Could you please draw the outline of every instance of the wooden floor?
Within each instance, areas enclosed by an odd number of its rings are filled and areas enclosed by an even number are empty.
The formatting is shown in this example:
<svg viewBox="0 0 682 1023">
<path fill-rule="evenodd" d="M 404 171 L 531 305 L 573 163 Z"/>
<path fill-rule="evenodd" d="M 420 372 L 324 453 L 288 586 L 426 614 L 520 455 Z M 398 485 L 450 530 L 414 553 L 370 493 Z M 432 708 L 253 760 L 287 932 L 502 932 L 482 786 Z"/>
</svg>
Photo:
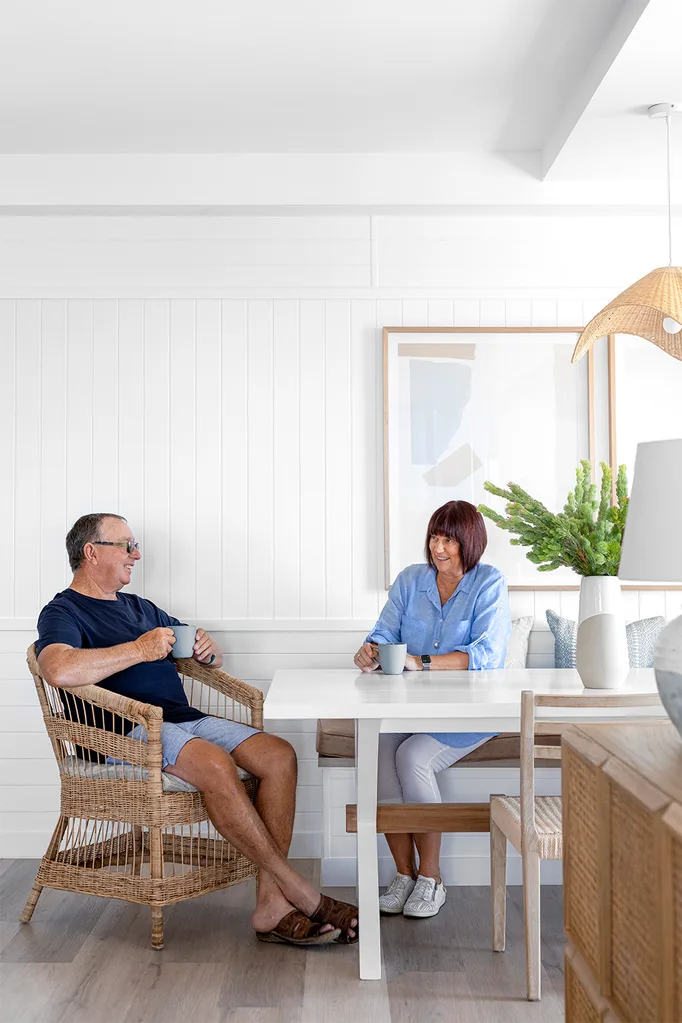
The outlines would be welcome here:
<svg viewBox="0 0 682 1023">
<path fill-rule="evenodd" d="M 542 913 L 543 949 L 543 1001 L 533 1004 L 525 1001 L 521 889 L 509 888 L 507 952 L 490 952 L 489 888 L 452 888 L 438 918 L 428 921 L 382 918 L 384 980 L 364 983 L 357 978 L 357 949 L 352 946 L 305 950 L 258 943 L 248 928 L 255 890 L 252 882 L 165 909 L 165 949 L 157 953 L 150 949 L 150 910 L 121 902 L 45 889 L 29 926 L 17 923 L 38 865 L 34 860 L 0 860 L 0 1020 L 4 1023 L 254 1023 L 512 1023 L 538 1020 L 549 1023 L 563 1020 L 563 946 L 561 888 L 544 887 Z M 317 862 L 297 860 L 295 864 L 315 880 Z M 330 889 L 329 893 L 351 899 L 352 890 Z"/>
</svg>

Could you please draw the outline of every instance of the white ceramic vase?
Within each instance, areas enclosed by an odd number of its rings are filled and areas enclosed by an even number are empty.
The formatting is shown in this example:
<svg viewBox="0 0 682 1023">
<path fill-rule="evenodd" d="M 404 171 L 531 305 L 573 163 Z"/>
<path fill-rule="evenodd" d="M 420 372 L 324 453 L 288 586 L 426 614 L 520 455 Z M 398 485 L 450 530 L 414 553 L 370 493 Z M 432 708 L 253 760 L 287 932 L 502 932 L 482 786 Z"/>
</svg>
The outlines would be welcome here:
<svg viewBox="0 0 682 1023">
<path fill-rule="evenodd" d="M 588 576 L 581 579 L 578 624 L 587 618 L 600 613 L 606 613 L 623 616 L 623 605 L 620 581 L 617 576 Z"/>
<path fill-rule="evenodd" d="M 576 666 L 582 682 L 586 688 L 612 689 L 621 687 L 625 682 L 629 669 L 629 662 L 620 582 L 616 576 L 592 576 L 583 578 L 581 583 L 576 652 Z"/>
</svg>

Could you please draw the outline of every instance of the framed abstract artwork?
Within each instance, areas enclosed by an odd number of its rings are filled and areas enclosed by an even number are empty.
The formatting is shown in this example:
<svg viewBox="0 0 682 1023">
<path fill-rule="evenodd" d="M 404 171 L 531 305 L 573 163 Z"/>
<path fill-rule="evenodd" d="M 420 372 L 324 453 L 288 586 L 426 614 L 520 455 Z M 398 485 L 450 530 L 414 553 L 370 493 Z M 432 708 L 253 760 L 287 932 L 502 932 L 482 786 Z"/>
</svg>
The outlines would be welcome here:
<svg viewBox="0 0 682 1023">
<path fill-rule="evenodd" d="M 387 588 L 406 565 L 424 561 L 424 541 L 429 518 L 434 510 L 451 499 L 464 499 L 476 505 L 483 502 L 502 505 L 482 488 L 486 479 L 503 486 L 512 479 L 556 512 L 563 506 L 579 461 L 594 456 L 594 366 L 591 353 L 575 366 L 569 361 L 581 328 L 387 328 L 383 330 L 384 394 L 385 583 Z M 525 557 L 526 549 L 509 544 L 510 535 L 486 519 L 489 541 L 484 560 L 502 570 L 510 586 L 552 589 L 579 582 L 569 569 L 543 574 Z"/>
</svg>

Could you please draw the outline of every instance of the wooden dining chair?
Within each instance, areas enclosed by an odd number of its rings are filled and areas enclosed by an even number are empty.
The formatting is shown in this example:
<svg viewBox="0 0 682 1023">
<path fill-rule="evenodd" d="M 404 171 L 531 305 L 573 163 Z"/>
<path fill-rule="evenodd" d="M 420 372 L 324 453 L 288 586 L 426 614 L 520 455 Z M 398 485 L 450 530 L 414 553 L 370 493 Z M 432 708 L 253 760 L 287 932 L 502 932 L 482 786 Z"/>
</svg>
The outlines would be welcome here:
<svg viewBox="0 0 682 1023">
<path fill-rule="evenodd" d="M 561 759 L 562 747 L 542 745 L 542 737 L 548 733 L 557 734 L 571 726 L 571 721 L 558 721 L 556 715 L 543 721 L 536 708 L 582 708 L 586 709 L 637 708 L 660 706 L 659 694 L 550 695 L 524 691 L 521 696 L 520 796 L 491 795 L 490 805 L 491 883 L 493 950 L 505 951 L 507 840 L 520 853 L 522 862 L 527 994 L 528 1000 L 540 1000 L 541 991 L 540 860 L 559 860 L 563 857 L 561 796 L 535 796 L 535 759 Z M 617 716 L 620 722 L 637 719 L 638 715 Z M 639 715 L 640 719 L 651 723 L 652 718 Z M 668 720 L 662 712 L 661 720 Z"/>
</svg>

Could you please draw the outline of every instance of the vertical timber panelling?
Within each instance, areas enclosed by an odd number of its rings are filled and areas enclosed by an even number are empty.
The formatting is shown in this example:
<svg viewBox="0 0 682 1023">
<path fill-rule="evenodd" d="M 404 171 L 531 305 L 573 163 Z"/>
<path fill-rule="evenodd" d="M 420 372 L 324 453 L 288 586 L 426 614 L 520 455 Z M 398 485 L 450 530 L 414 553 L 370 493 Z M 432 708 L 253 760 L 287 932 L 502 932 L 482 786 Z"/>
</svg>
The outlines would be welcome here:
<svg viewBox="0 0 682 1023">
<path fill-rule="evenodd" d="M 384 400 L 383 343 L 379 343 L 375 352 L 375 428 L 374 447 L 379 459 L 379 466 L 375 522 L 375 529 L 377 537 L 377 551 L 376 582 L 379 600 L 378 601 L 380 610 L 386 600 L 385 581 L 385 542 L 384 519 Z M 403 303 L 399 300 L 382 300 L 377 303 L 377 323 L 378 327 L 403 325 Z"/>
<path fill-rule="evenodd" d="M 0 383 L 2 390 L 0 405 L 0 491 L 3 496 L 0 502 L 0 559 L 4 567 L 4 583 L 0 588 L 0 618 L 14 618 L 15 596 L 14 588 L 16 553 L 15 532 L 15 521 L 16 503 L 14 497 L 15 479 L 16 427 L 16 371 L 15 302 L 3 299 L 0 303 Z"/>
<path fill-rule="evenodd" d="M 93 359 L 92 382 L 92 459 L 93 468 L 92 489 L 92 509 L 98 511 L 119 511 L 118 474 L 116 467 L 120 464 L 118 423 L 119 409 L 119 392 L 118 312 L 116 300 L 102 300 L 93 303 Z"/>
<path fill-rule="evenodd" d="M 300 386 L 298 305 L 297 301 L 281 300 L 274 303 L 273 375 L 274 383 L 273 406 L 273 459 L 274 513 L 272 525 L 274 548 L 274 615 L 278 618 L 298 618 L 300 607 L 300 466 L 299 459 L 300 437 Z"/>
<path fill-rule="evenodd" d="M 130 590 L 145 593 L 182 617 L 218 620 L 372 620 L 385 600 L 383 561 L 383 416 L 381 326 L 427 322 L 433 325 L 493 318 L 550 322 L 581 318 L 582 303 L 577 300 L 326 299 L 49 299 L 0 302 L 3 386 L 0 474 L 10 498 L 0 508 L 6 584 L 0 595 L 1 619 L 34 621 L 40 607 L 70 578 L 62 542 L 66 530 L 79 514 L 109 508 L 127 516 L 144 550 Z M 627 618 L 675 615 L 682 601 L 673 591 L 631 591 L 625 594 Z M 538 627 L 545 630 L 545 608 L 552 607 L 571 619 L 577 616 L 578 593 L 539 590 L 522 605 L 533 609 Z"/>
<path fill-rule="evenodd" d="M 204 400 L 195 380 L 196 353 L 195 303 L 189 300 L 173 300 L 170 309 L 169 363 L 169 411 L 170 427 L 166 443 L 169 448 L 169 531 L 170 541 L 169 564 L 170 608 L 173 614 L 183 620 L 196 614 L 196 504 L 197 498 L 196 461 L 196 403 Z M 203 492 L 208 497 L 211 487 L 206 487 Z"/>
<path fill-rule="evenodd" d="M 325 496 L 327 467 L 325 463 L 325 304 L 321 301 L 309 300 L 300 302 L 300 504 L 300 618 L 325 618 L 327 614 L 326 605 L 326 547 Z"/>
<path fill-rule="evenodd" d="M 196 452 L 195 485 L 196 538 L 194 567 L 196 576 L 196 617 L 207 619 L 220 612 L 222 600 L 222 521 L 223 517 L 222 466 L 222 417 L 223 405 L 221 395 L 221 310 L 219 300 L 201 300 L 196 303 L 196 424 L 195 447 Z"/>
<path fill-rule="evenodd" d="M 42 378 L 40 373 L 41 347 L 41 302 L 33 300 L 17 302 L 16 319 L 16 377 L 14 519 L 15 572 L 14 579 L 14 613 L 17 617 L 34 615 L 40 596 L 40 517 L 41 495 L 40 466 L 40 409 Z"/>
<path fill-rule="evenodd" d="M 381 357 L 381 335 L 377 328 L 376 302 L 359 300 L 351 303 L 351 358 L 350 375 L 351 401 L 351 450 L 350 459 L 352 478 L 352 610 L 351 617 L 357 619 L 376 618 L 378 611 L 378 568 L 380 556 L 379 533 L 377 527 L 380 489 L 382 485 L 382 455 L 377 442 L 377 408 L 376 404 L 378 361 Z"/>
<path fill-rule="evenodd" d="M 246 301 L 223 301 L 221 307 L 222 367 L 222 450 L 221 455 L 222 485 L 222 613 L 225 618 L 246 618 L 248 614 L 247 565 L 248 477 L 247 422 L 247 387 L 248 383 L 246 317 Z"/>
<path fill-rule="evenodd" d="M 48 601 L 63 588 L 68 577 L 68 569 L 63 540 L 67 529 L 66 507 L 67 495 L 66 457 L 66 303 L 62 300 L 43 300 L 42 305 L 41 328 L 41 345 L 42 349 L 40 390 L 41 401 L 35 412 L 40 415 L 41 441 L 40 480 L 41 484 L 40 521 L 40 561 L 41 581 L 40 604 Z M 102 462 L 110 466 L 111 453 L 102 452 Z"/>
<path fill-rule="evenodd" d="M 326 589 L 326 609 L 328 618 L 349 619 L 352 613 L 352 500 L 351 443 L 350 319 L 350 303 L 344 299 L 327 302 L 325 330 L 325 473 Z"/>
<path fill-rule="evenodd" d="M 93 510 L 92 474 L 93 458 L 93 302 L 88 300 L 69 300 L 67 304 L 66 421 L 66 519 L 69 526 L 81 515 Z"/>
<path fill-rule="evenodd" d="M 136 565 L 129 591 L 145 594 L 146 551 L 145 542 L 145 509 L 144 502 L 145 480 L 144 345 L 144 309 L 142 300 L 121 300 L 118 304 L 118 441 L 119 461 L 117 469 L 112 475 L 117 475 L 119 501 L 118 512 L 127 518 L 143 551 L 143 559 Z"/>
<path fill-rule="evenodd" d="M 170 482 L 170 453 L 169 442 L 170 410 L 169 385 L 170 303 L 165 300 L 152 300 L 145 303 L 144 330 L 144 470 L 145 539 L 144 556 L 147 562 L 145 576 L 145 595 L 162 607 L 170 607 L 170 562 L 171 550 L 169 526 Z"/>
<path fill-rule="evenodd" d="M 253 300 L 248 306 L 247 343 L 248 377 L 247 390 L 248 497 L 247 523 L 248 543 L 248 616 L 255 618 L 271 618 L 273 614 L 274 505 L 273 496 L 273 305 L 271 301 Z"/>
</svg>

